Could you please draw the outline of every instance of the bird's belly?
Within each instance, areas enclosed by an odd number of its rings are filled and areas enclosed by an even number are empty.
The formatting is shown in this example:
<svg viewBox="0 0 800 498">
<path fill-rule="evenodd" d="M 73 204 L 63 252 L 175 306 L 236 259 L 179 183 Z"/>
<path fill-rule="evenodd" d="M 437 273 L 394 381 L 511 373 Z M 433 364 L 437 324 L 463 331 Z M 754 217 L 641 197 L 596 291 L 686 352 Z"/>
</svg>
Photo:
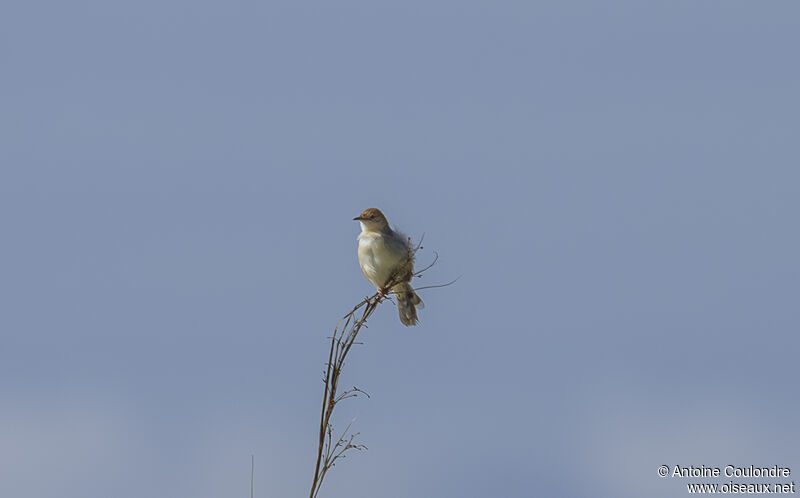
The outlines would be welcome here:
<svg viewBox="0 0 800 498">
<path fill-rule="evenodd" d="M 359 242 L 358 253 L 360 265 L 363 273 L 369 281 L 379 288 L 385 284 L 400 261 L 402 255 L 395 254 L 389 250 L 382 241 L 371 240 L 371 238 L 362 238 Z"/>
</svg>

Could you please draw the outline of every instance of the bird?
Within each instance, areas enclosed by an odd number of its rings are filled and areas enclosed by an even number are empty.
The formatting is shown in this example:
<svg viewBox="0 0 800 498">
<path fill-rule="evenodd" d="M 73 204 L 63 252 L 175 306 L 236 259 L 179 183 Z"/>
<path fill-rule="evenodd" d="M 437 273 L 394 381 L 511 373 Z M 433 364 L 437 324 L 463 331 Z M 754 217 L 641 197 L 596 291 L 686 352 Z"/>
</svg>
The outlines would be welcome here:
<svg viewBox="0 0 800 498">
<path fill-rule="evenodd" d="M 381 297 L 391 291 L 396 297 L 400 321 L 406 326 L 418 325 L 417 307 L 423 308 L 424 304 L 409 283 L 414 275 L 414 251 L 408 237 L 398 231 L 392 230 L 384 214 L 378 208 L 368 208 L 352 220 L 360 221 L 361 231 L 358 237 L 358 258 L 361 269 L 368 281 L 375 285 Z"/>
</svg>

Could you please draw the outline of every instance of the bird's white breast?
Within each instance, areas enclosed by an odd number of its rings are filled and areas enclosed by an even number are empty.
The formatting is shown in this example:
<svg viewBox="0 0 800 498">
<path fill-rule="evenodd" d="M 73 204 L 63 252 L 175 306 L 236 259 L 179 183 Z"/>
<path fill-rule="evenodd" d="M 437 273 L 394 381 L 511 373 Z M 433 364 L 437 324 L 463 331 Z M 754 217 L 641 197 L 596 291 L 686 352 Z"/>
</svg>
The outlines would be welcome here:
<svg viewBox="0 0 800 498">
<path fill-rule="evenodd" d="M 358 254 L 359 263 L 364 274 L 369 281 L 379 288 L 385 284 L 398 264 L 406 257 L 406 253 L 392 249 L 392 247 L 383 239 L 388 235 L 378 232 L 365 231 L 359 235 Z"/>
</svg>

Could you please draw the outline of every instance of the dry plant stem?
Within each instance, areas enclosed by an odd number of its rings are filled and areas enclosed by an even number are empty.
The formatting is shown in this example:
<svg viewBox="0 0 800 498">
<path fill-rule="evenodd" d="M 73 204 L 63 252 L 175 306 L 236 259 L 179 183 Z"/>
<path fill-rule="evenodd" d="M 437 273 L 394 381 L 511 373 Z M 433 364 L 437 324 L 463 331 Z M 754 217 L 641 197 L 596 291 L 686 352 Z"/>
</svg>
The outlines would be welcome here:
<svg viewBox="0 0 800 498">
<path fill-rule="evenodd" d="M 309 497 L 316 498 L 327 473 L 335 464 L 338 459 L 345 457 L 344 453 L 350 449 L 362 450 L 367 448 L 363 444 L 353 443 L 358 434 L 349 434 L 352 420 L 347 426 L 341 435 L 334 440 L 331 420 L 334 409 L 338 402 L 362 394 L 369 395 L 357 387 L 338 393 L 339 378 L 348 353 L 355 342 L 359 332 L 373 312 L 384 299 L 391 299 L 387 290 L 404 280 L 408 280 L 409 276 L 395 273 L 389 278 L 382 291 L 364 299 L 339 321 L 331 338 L 331 343 L 324 382 L 324 393 L 320 419 L 318 449 L 314 477 Z M 438 255 L 432 264 L 412 275 L 418 277 L 436 263 Z M 410 250 L 409 258 L 413 258 L 422 245 L 418 245 Z"/>
<path fill-rule="evenodd" d="M 352 423 L 350 423 L 340 437 L 334 443 L 332 434 L 331 417 L 336 404 L 341 400 L 356 396 L 361 390 L 355 387 L 350 390 L 346 390 L 337 396 L 339 378 L 346 357 L 356 339 L 359 332 L 369 317 L 383 299 L 377 292 L 371 297 L 365 299 L 361 302 L 337 324 L 332 338 L 326 373 L 324 395 L 321 413 L 318 449 L 314 480 L 311 489 L 310 498 L 315 498 L 319 492 L 323 480 L 328 471 L 343 454 L 348 449 L 365 449 L 364 445 L 352 444 L 356 435 L 347 436 Z M 363 308 L 363 311 L 357 319 L 357 312 Z"/>
</svg>

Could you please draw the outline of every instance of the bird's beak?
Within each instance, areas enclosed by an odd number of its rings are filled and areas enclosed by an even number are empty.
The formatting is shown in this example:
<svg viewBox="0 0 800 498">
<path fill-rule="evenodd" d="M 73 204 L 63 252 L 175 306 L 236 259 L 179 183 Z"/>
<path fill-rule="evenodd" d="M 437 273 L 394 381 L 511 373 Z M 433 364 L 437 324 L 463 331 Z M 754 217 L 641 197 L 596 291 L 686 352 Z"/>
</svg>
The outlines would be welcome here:
<svg viewBox="0 0 800 498">
<path fill-rule="evenodd" d="M 355 221 L 359 221 L 363 220 L 363 218 L 359 216 L 360 217 L 356 217 L 352 219 Z"/>
</svg>

